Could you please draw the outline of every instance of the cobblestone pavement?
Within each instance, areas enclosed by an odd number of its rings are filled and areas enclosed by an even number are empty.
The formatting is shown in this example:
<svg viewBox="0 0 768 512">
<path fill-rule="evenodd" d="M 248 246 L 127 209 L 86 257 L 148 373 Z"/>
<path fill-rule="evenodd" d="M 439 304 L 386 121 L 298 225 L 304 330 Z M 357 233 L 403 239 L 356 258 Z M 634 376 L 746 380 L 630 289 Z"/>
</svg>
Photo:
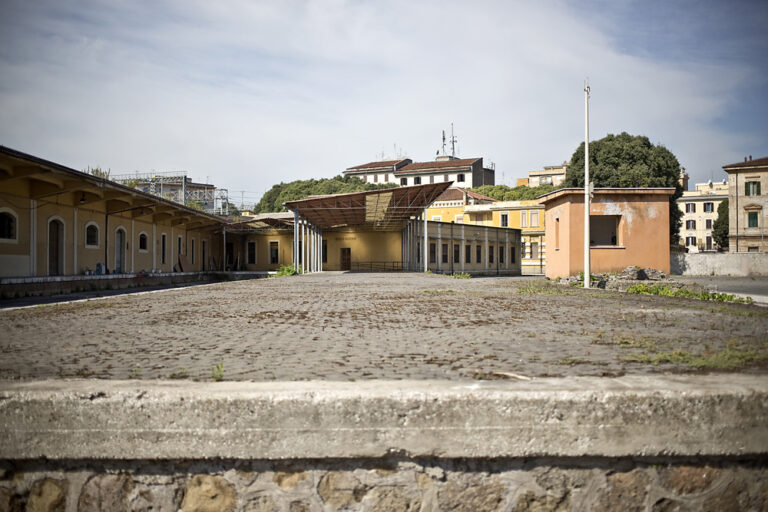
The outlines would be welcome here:
<svg viewBox="0 0 768 512">
<path fill-rule="evenodd" d="M 551 285 L 541 278 L 502 277 L 462 279 L 413 273 L 357 274 L 329 273 L 213 284 L 0 311 L 0 379 L 31 379 L 55 377 L 212 379 L 211 367 L 221 362 L 226 380 L 385 379 L 444 379 L 509 378 L 511 373 L 526 376 L 605 375 L 715 371 L 768 372 L 768 311 L 763 307 L 633 295 L 601 290 L 584 290 Z"/>
</svg>

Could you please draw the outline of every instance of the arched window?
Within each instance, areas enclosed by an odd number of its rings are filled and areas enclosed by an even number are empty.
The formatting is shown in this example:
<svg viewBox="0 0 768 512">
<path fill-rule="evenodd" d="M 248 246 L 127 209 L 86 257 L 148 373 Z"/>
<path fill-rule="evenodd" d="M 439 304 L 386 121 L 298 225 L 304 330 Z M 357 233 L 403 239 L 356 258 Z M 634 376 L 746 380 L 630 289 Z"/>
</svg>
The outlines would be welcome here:
<svg viewBox="0 0 768 512">
<path fill-rule="evenodd" d="M 90 221 L 86 226 L 85 244 L 87 248 L 99 248 L 99 230 L 98 225 Z"/>
<path fill-rule="evenodd" d="M 18 223 L 16 215 L 9 209 L 5 208 L 0 209 L 0 241 L 7 242 L 16 242 L 18 239 Z"/>
<path fill-rule="evenodd" d="M 142 232 L 139 234 L 139 238 L 138 245 L 139 251 L 146 252 L 148 251 L 148 237 L 146 233 Z"/>
</svg>

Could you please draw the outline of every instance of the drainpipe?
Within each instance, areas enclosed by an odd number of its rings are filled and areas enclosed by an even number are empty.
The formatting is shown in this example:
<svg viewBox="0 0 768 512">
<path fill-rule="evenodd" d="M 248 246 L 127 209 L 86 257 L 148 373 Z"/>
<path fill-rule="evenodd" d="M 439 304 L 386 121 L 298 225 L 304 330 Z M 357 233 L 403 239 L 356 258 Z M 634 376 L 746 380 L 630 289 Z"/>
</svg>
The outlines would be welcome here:
<svg viewBox="0 0 768 512">
<path fill-rule="evenodd" d="M 736 203 L 735 207 L 736 215 L 735 214 L 736 222 L 736 235 L 735 240 L 736 244 L 736 248 L 735 252 L 739 253 L 738 241 L 739 243 L 739 217 L 740 213 L 738 208 L 739 186 L 738 182 L 738 178 L 739 172 L 738 174 L 738 170 L 735 174 L 736 187 L 735 194 Z"/>
<path fill-rule="evenodd" d="M 104 258 L 105 259 L 104 266 L 104 271 L 105 275 L 109 273 L 108 264 L 107 265 L 108 259 L 108 249 L 109 229 L 109 225 L 108 221 L 109 215 L 107 211 L 105 211 L 105 242 L 104 253 L 105 251 Z"/>
<path fill-rule="evenodd" d="M 428 254 L 427 256 L 428 248 L 428 235 L 427 214 L 427 210 L 425 207 L 423 212 L 424 222 L 424 234 L 423 243 L 424 247 L 423 250 L 424 272 L 426 273 L 428 270 Z"/>
</svg>

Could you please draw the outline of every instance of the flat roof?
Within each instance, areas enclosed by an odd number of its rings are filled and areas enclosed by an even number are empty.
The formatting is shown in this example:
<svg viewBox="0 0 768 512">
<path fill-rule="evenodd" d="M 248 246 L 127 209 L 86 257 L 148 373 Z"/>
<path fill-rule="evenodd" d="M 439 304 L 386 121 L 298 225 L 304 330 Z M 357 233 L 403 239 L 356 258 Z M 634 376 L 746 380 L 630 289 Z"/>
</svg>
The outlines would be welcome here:
<svg viewBox="0 0 768 512">
<path fill-rule="evenodd" d="M 676 189 L 672 187 L 648 187 L 626 188 L 595 188 L 593 191 L 595 195 L 665 195 L 670 196 L 674 194 Z M 584 188 L 564 188 L 550 192 L 536 198 L 543 204 L 549 202 L 557 198 L 568 195 L 573 195 L 584 194 Z"/>
<path fill-rule="evenodd" d="M 315 226 L 325 229 L 339 226 L 366 225 L 372 229 L 389 230 L 401 227 L 405 221 L 417 216 L 448 188 L 452 182 L 442 182 L 440 183 L 392 188 L 379 190 L 313 197 L 301 200 L 285 202 L 284 207 L 297 212 Z"/>
</svg>

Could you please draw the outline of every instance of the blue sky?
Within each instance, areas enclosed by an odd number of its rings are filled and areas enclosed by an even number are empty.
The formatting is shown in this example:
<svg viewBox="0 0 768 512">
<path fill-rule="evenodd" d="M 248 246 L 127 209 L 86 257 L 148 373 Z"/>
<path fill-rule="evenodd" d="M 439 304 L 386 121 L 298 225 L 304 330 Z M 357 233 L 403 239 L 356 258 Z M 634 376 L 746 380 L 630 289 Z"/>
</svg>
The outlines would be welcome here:
<svg viewBox="0 0 768 512">
<path fill-rule="evenodd" d="M 670 149 L 696 181 L 724 178 L 721 167 L 749 156 L 768 156 L 768 35 L 768 2 L 656 1 L 527 2 L 385 1 L 157 1 L 5 1 L 0 4 L 0 143 L 80 169 L 93 165 L 111 169 L 114 174 L 155 171 L 185 171 L 197 181 L 209 181 L 252 203 L 275 182 L 336 175 L 345 168 L 383 157 L 407 156 L 417 161 L 432 159 L 440 145 L 440 133 L 454 122 L 461 157 L 481 156 L 497 165 L 497 182 L 510 183 L 534 169 L 567 161 L 583 138 L 583 80 L 590 77 L 590 139 L 623 131 L 644 135 Z"/>
</svg>

